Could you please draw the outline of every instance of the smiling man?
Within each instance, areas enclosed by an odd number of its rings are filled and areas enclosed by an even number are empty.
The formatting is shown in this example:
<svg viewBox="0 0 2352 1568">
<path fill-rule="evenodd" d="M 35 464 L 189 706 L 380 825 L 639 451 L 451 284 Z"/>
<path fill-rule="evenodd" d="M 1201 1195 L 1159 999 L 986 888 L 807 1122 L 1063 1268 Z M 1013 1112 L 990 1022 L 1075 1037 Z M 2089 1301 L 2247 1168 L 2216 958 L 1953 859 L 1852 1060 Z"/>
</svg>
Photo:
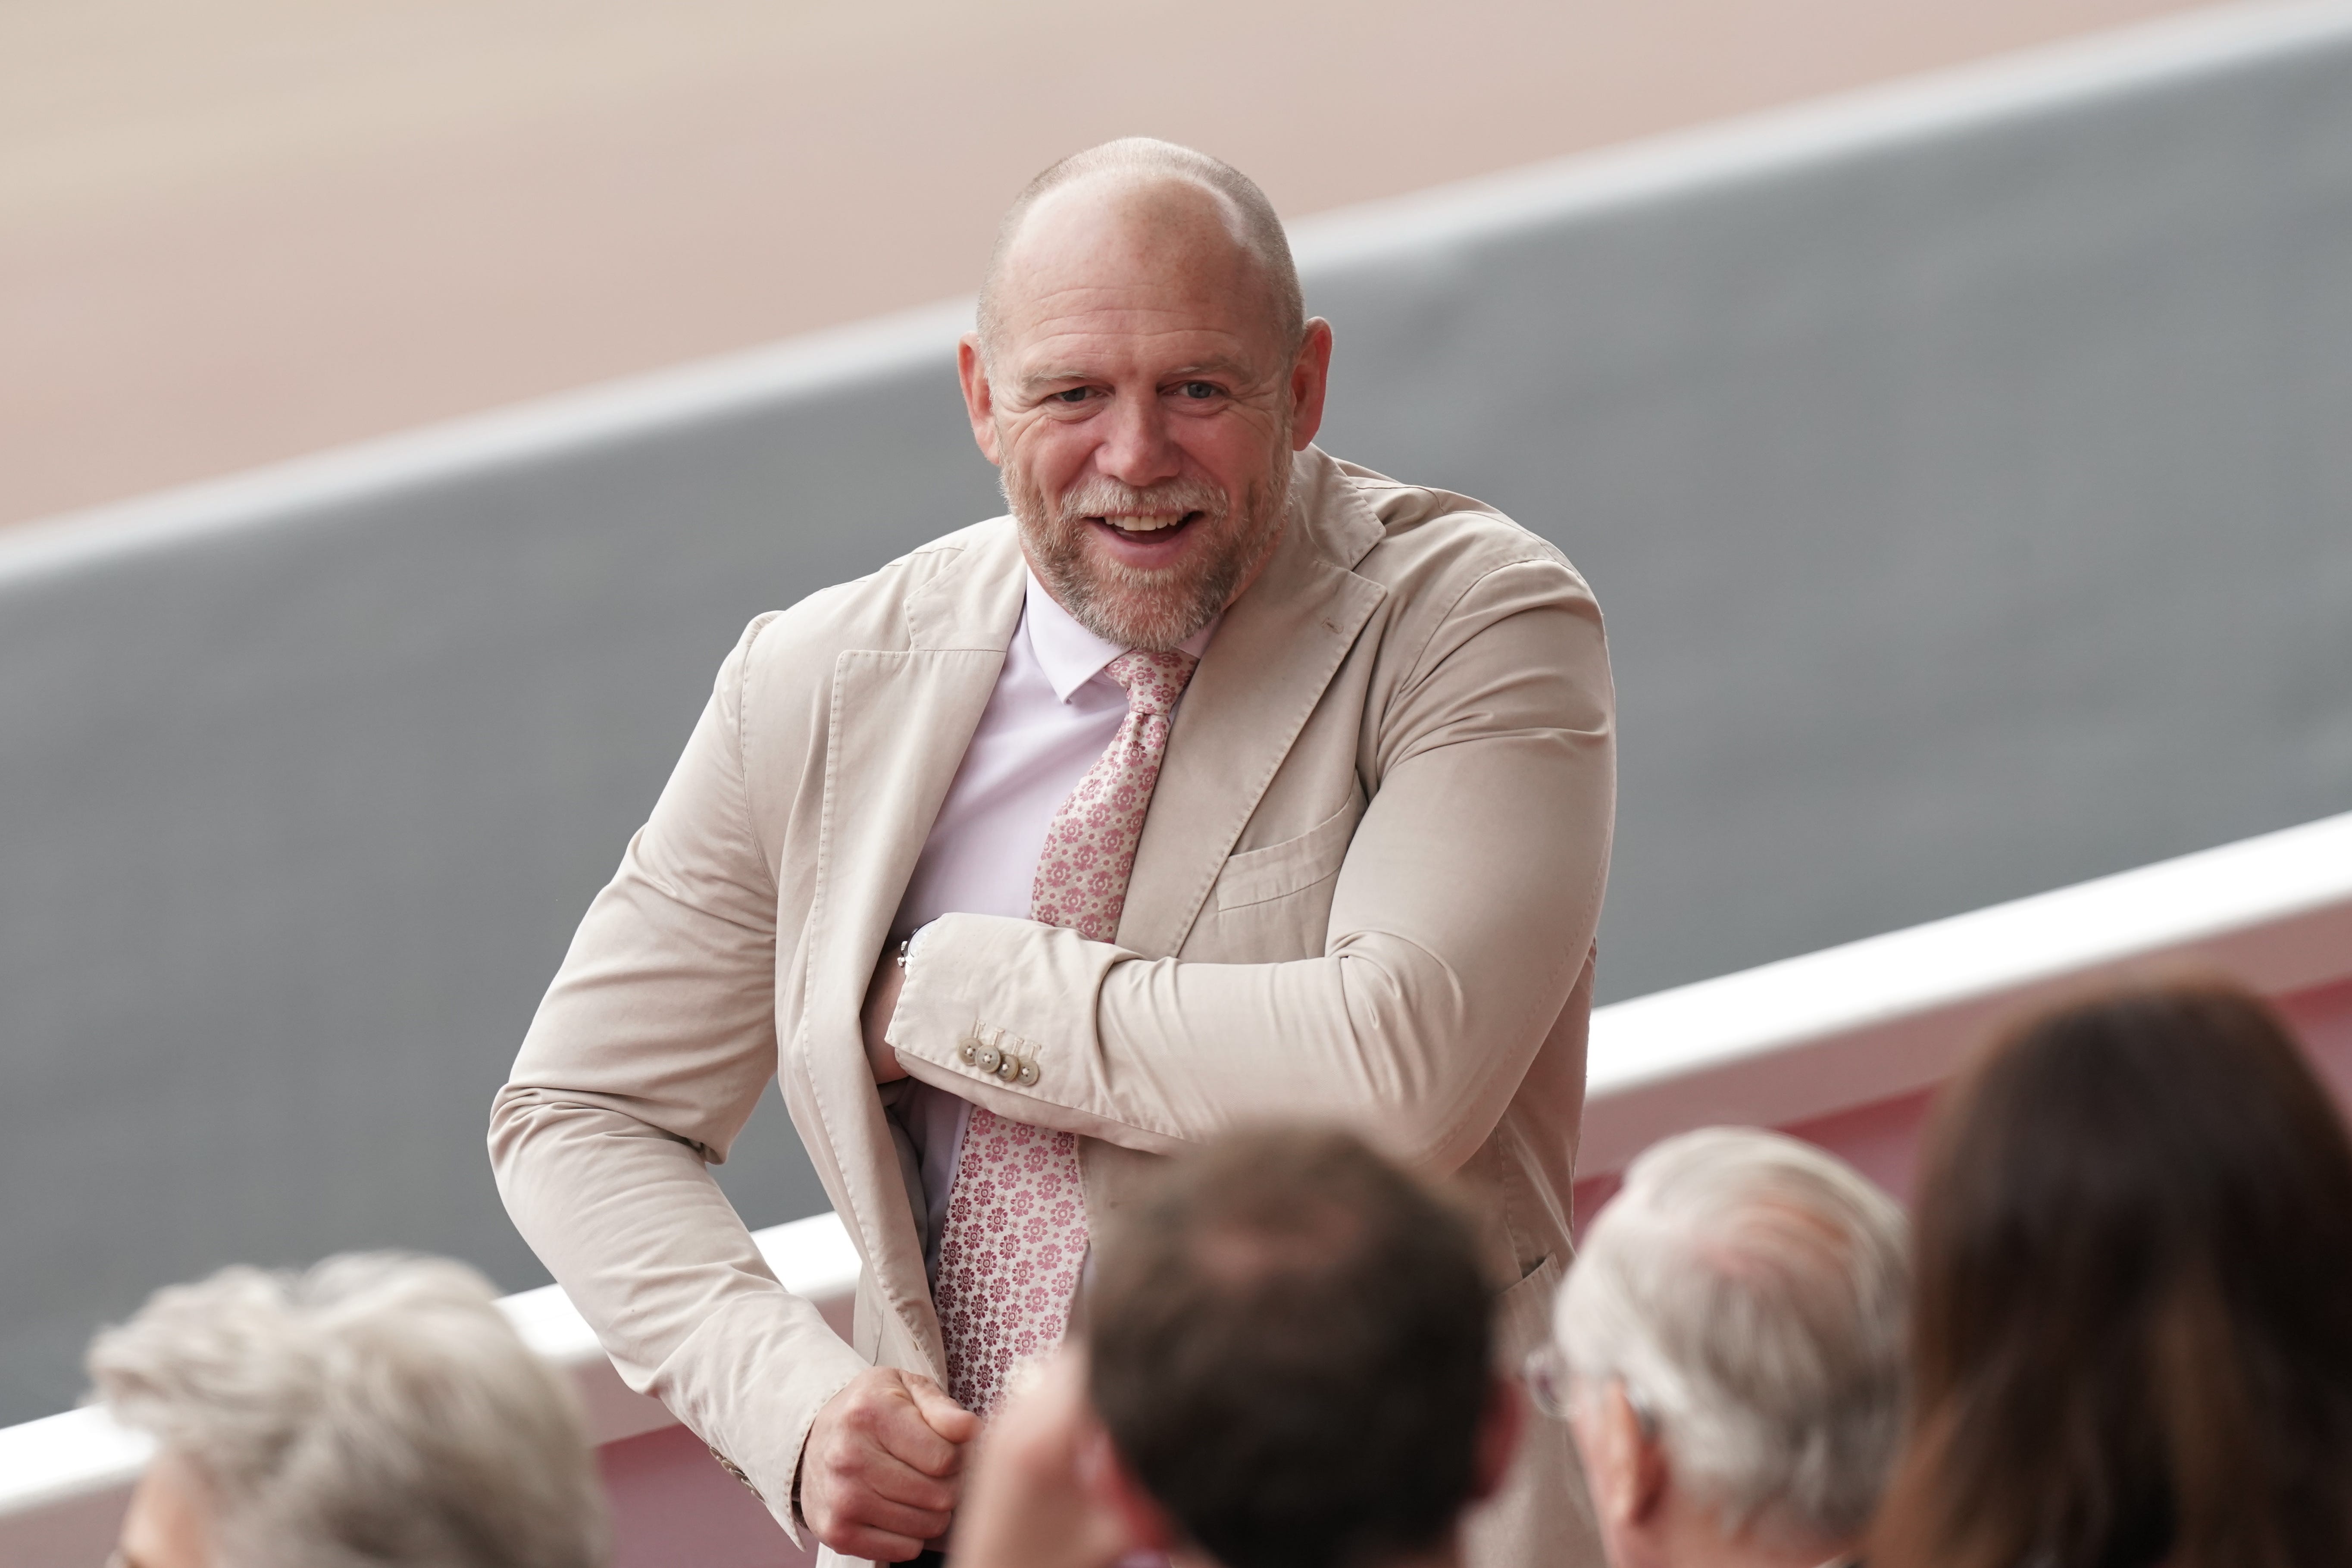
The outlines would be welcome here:
<svg viewBox="0 0 2352 1568">
<path fill-rule="evenodd" d="M 664 795 L 583 924 L 494 1110 L 490 1147 L 510 1212 L 634 1384 L 664 1399 L 776 1512 L 839 1556 L 902 1562 L 935 1546 L 951 1523 L 964 1452 L 1014 1364 L 1060 1339 L 1093 1235 L 1163 1156 L 1268 1115 L 1347 1125 L 1422 1171 L 1454 1173 L 1476 1207 L 1507 1358 L 1537 1343 L 1565 1259 L 1592 962 L 1614 805 L 1612 696 L 1600 613 L 1559 551 L 1475 500 L 1386 479 L 1317 449 L 1333 334 L 1305 313 L 1283 229 L 1258 188 L 1226 164 L 1169 143 L 1130 139 L 1082 153 L 1040 175 L 1008 213 L 959 366 L 975 439 L 1001 471 L 1011 516 L 976 524 L 748 628 Z M 705 1167 L 726 1154 L 772 1073 L 864 1263 L 851 1345 L 776 1281 Z M 1535 1431 L 1502 1494 L 1471 1526 L 1473 1563 L 1595 1562 L 1563 1430 Z"/>
</svg>

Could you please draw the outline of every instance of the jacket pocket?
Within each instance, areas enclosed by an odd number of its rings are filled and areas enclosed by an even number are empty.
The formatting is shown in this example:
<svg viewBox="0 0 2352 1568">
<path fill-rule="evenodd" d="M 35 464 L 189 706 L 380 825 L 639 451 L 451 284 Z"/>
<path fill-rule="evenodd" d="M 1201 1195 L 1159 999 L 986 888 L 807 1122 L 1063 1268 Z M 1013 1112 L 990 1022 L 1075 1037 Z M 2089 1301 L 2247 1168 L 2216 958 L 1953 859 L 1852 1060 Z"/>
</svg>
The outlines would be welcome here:
<svg viewBox="0 0 2352 1568">
<path fill-rule="evenodd" d="M 1290 896 L 1337 875 L 1344 860 L 1357 824 L 1365 809 L 1365 798 L 1359 784 L 1339 812 L 1300 836 L 1229 857 L 1214 886 L 1214 905 L 1223 911 Z"/>
<path fill-rule="evenodd" d="M 1550 1338 L 1553 1305 L 1568 1266 L 1562 1255 L 1555 1252 L 1543 1258 L 1498 1297 L 1495 1319 L 1496 1348 L 1509 1373 L 1516 1373 L 1527 1353 Z"/>
</svg>

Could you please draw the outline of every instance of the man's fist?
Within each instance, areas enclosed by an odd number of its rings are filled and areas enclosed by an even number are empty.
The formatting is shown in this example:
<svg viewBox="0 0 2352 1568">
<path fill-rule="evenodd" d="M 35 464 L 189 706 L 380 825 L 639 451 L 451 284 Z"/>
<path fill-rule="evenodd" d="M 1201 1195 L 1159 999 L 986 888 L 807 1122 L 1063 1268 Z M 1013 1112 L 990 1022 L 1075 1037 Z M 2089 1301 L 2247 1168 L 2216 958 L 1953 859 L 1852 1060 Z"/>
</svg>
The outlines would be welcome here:
<svg viewBox="0 0 2352 1568">
<path fill-rule="evenodd" d="M 889 1562 L 908 1561 L 948 1529 L 956 1504 L 966 1445 L 978 1434 L 982 1424 L 924 1375 L 875 1367 L 861 1373 L 819 1410 L 803 1448 L 797 1490 L 801 1514 L 824 1544 L 845 1556 Z"/>
</svg>

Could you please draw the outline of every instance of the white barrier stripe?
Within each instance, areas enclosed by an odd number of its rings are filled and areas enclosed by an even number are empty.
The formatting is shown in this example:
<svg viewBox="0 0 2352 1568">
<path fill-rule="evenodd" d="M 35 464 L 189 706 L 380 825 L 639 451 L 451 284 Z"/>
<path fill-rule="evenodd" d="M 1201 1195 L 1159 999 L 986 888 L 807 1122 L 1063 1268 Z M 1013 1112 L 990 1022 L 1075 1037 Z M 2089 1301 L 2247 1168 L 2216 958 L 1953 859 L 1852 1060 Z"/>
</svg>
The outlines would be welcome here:
<svg viewBox="0 0 2352 1568">
<path fill-rule="evenodd" d="M 2232 933 L 2352 901 L 2352 812 L 2320 821 L 1596 1009 L 1588 1073 L 1588 1104 L 1605 1104 L 1615 1094 L 1788 1045 L 2134 960 L 2195 949 Z M 2333 976 L 2288 973 L 2270 980 L 2270 990 L 2295 989 Z"/>
<path fill-rule="evenodd" d="M 1713 1099 L 1742 1109 L 1741 1120 L 1776 1120 L 1792 1097 L 1802 1098 L 1802 1115 L 1822 1115 L 1906 1092 L 1943 1077 L 1992 1015 L 2035 993 L 2116 969 L 2202 961 L 2216 964 L 2273 996 L 2352 976 L 2352 812 L 2153 865 L 1597 1009 L 1592 1016 L 1581 1175 L 1612 1172 L 1658 1133 L 1658 1106 Z M 1758 1075 L 1768 1062 L 1779 1087 L 1760 1085 Z"/>
<path fill-rule="evenodd" d="M 87 1407 L 0 1429 L 0 1518 L 52 1508 L 95 1493 L 131 1486 L 152 1451 L 152 1439 L 119 1426 L 100 1409 Z"/>
<path fill-rule="evenodd" d="M 944 302 L 421 427 L 105 506 L 9 527 L 0 533 L 0 593 L 17 584 L 97 565 L 124 555 L 278 524 L 309 509 L 347 502 L 624 440 L 726 415 L 773 399 L 840 387 L 932 360 L 950 376 L 955 342 L 971 324 L 971 300 Z"/>
<path fill-rule="evenodd" d="M 2273 0 L 2268 3 L 2222 5 L 1652 137 L 1611 148 L 1578 153 L 1314 216 L 1289 226 L 1302 272 L 1344 268 L 1696 195 L 1713 186 L 1754 181 L 2055 111 L 2072 111 L 2107 98 L 2229 72 L 2312 48 L 2352 42 L 2352 5 L 2343 0 Z"/>
<path fill-rule="evenodd" d="M 1288 226 L 1310 290 L 1318 272 L 1693 193 L 1717 184 L 1780 174 L 2170 81 L 2227 72 L 2281 54 L 2352 40 L 2352 0 L 2290 0 L 2218 6 L 1937 73 L 1308 217 Z M 634 437 L 777 398 L 883 374 L 947 354 L 973 319 L 969 297 L 525 403 L 142 498 L 10 528 L 0 535 L 0 593 L 16 582 L 87 567 L 127 553 L 279 521 L 303 510 Z"/>
</svg>

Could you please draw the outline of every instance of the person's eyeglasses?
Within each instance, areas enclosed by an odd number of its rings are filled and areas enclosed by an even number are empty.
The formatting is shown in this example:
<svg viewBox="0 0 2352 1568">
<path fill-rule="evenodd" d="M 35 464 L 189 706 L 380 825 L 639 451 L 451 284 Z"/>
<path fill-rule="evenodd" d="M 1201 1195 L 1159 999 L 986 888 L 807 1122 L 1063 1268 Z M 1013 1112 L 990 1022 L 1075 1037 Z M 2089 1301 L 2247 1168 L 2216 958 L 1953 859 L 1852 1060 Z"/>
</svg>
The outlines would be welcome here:
<svg viewBox="0 0 2352 1568">
<path fill-rule="evenodd" d="M 1548 1341 L 1528 1353 L 1523 1366 L 1523 1379 L 1534 1405 L 1544 1415 L 1559 1421 L 1570 1418 L 1570 1373 L 1564 1356 L 1556 1343 Z"/>
<path fill-rule="evenodd" d="M 1548 1341 L 1530 1352 L 1523 1364 L 1523 1379 L 1533 1403 L 1541 1413 L 1557 1420 L 1570 1419 L 1573 1375 L 1558 1344 Z M 1643 1436 L 1654 1438 L 1657 1424 L 1649 1400 L 1622 1378 L 1615 1379 L 1622 1390 Z"/>
</svg>

